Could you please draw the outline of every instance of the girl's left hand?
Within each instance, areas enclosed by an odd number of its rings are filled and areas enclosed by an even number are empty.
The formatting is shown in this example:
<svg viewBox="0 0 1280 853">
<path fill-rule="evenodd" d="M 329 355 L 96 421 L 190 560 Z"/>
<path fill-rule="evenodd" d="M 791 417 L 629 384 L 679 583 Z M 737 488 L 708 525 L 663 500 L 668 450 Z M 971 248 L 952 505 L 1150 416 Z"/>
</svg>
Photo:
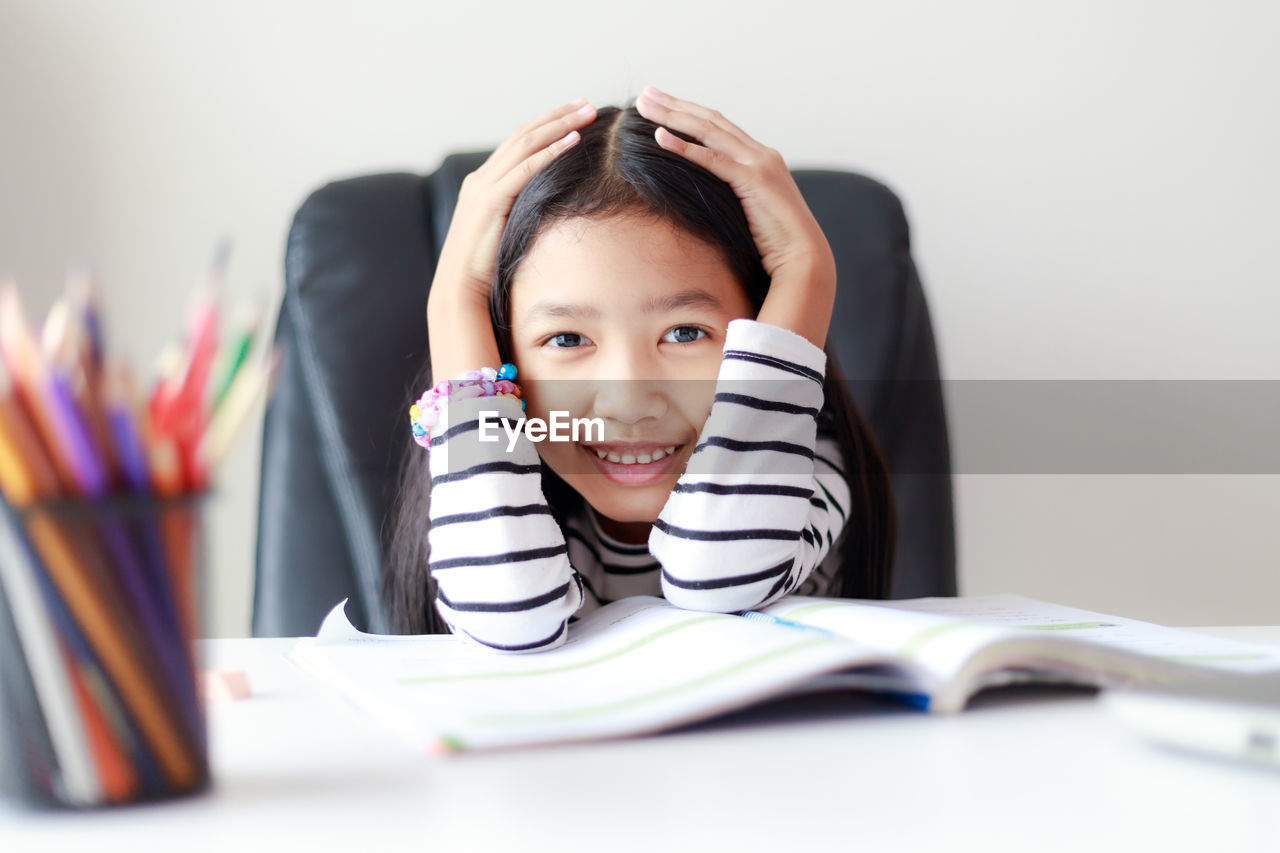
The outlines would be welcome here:
<svg viewBox="0 0 1280 853">
<path fill-rule="evenodd" d="M 650 86 L 635 100 L 639 114 L 661 126 L 654 135 L 659 145 L 703 167 L 729 184 L 743 205 L 753 238 L 771 281 L 769 293 L 757 319 L 793 330 L 821 348 L 824 344 L 836 287 L 835 261 L 829 243 L 800 192 L 780 152 L 759 143 L 718 112 L 685 100 L 679 100 Z M 669 127 L 697 140 L 701 145 L 688 142 L 665 130 Z"/>
</svg>

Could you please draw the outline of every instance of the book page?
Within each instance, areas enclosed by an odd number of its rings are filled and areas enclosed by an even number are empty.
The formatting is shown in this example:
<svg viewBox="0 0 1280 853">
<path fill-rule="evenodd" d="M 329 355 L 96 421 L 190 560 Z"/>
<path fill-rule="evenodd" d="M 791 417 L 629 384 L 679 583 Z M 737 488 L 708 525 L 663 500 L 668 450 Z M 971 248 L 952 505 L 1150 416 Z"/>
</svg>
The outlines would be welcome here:
<svg viewBox="0 0 1280 853">
<path fill-rule="evenodd" d="M 828 630 L 880 651 L 902 663 L 917 668 L 925 674 L 924 682 L 909 685 L 912 692 L 936 693 L 953 681 L 976 654 L 993 643 L 1019 635 L 1013 629 L 1000 624 L 972 620 L 950 614 L 913 611 L 905 607 L 889 607 L 890 602 L 802 596 L 788 596 L 762 610 L 772 616 Z M 852 686 L 858 680 L 856 675 L 842 680 Z M 913 602 L 901 601 L 892 604 L 905 605 Z"/>
<path fill-rule="evenodd" d="M 1075 680 L 1082 683 L 1139 682 L 1191 669 L 1260 672 L 1280 669 L 1280 649 L 1244 643 L 1048 603 L 1016 595 L 945 597 L 892 601 L 866 601 L 790 596 L 765 609 L 770 615 L 830 630 L 914 663 L 931 676 L 930 692 L 938 694 L 950 689 L 948 704 L 954 705 L 989 679 L 990 669 L 1023 666 L 1029 672 L 1039 671 L 1050 680 Z M 975 663 L 998 646 L 1005 652 L 1001 658 L 986 655 L 992 662 L 985 675 Z"/>
<path fill-rule="evenodd" d="M 655 731 L 732 710 L 777 693 L 814 676 L 853 665 L 882 663 L 885 656 L 841 638 L 747 619 L 734 615 L 681 610 L 657 596 L 635 596 L 601 607 L 573 625 L 562 647 L 532 654 L 508 654 L 476 648 L 451 635 L 385 638 L 354 631 L 339 607 L 330 614 L 316 639 L 302 640 L 290 655 L 299 665 L 338 688 L 344 695 L 410 740 L 439 753 L 591 739 Z"/>
<path fill-rule="evenodd" d="M 886 606 L 1011 627 L 1052 633 L 1057 636 L 1098 644 L 1170 662 L 1237 672 L 1262 672 L 1280 668 L 1280 649 L 1268 645 L 1246 643 L 1122 617 L 1113 616 L 1010 594 L 960 598 L 935 597 L 882 603 Z"/>
</svg>

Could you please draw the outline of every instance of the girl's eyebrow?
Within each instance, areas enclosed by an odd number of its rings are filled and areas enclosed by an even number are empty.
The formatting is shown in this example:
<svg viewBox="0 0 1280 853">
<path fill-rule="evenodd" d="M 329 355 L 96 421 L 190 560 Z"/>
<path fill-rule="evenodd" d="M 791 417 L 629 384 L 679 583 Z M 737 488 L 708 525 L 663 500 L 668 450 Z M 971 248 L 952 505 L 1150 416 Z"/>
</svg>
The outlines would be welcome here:
<svg viewBox="0 0 1280 853">
<path fill-rule="evenodd" d="M 700 288 L 689 288 L 661 296 L 652 297 L 640 307 L 643 314 L 666 313 L 686 308 L 695 307 L 722 310 L 723 306 L 719 299 L 707 291 Z M 562 303 L 545 300 L 533 305 L 525 316 L 526 321 L 542 317 L 577 319 L 594 319 L 602 316 L 602 311 L 597 306 L 584 304 Z"/>
<path fill-rule="evenodd" d="M 590 318 L 598 318 L 602 312 L 596 306 L 567 303 L 559 303 L 546 300 L 534 304 L 526 314 L 525 319 L 530 320 L 543 317 L 577 319 Z"/>
<path fill-rule="evenodd" d="M 713 309 L 723 309 L 722 302 L 708 291 L 698 288 L 690 288 L 659 297 L 653 297 L 645 303 L 641 310 L 645 313 L 665 313 L 685 308 L 698 307 Z"/>
</svg>

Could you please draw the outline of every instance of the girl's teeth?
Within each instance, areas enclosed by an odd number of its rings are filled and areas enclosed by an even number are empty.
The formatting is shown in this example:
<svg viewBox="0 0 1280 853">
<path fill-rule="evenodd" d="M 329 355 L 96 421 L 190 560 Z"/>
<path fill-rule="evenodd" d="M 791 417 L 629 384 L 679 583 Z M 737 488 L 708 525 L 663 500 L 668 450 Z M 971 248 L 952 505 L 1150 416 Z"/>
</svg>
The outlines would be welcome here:
<svg viewBox="0 0 1280 853">
<path fill-rule="evenodd" d="M 615 463 L 628 465 L 637 464 L 648 464 L 674 454 L 676 445 L 665 448 L 656 449 L 650 453 L 643 453 L 635 454 L 629 453 L 619 454 L 615 452 L 593 448 L 599 458 Z"/>
</svg>

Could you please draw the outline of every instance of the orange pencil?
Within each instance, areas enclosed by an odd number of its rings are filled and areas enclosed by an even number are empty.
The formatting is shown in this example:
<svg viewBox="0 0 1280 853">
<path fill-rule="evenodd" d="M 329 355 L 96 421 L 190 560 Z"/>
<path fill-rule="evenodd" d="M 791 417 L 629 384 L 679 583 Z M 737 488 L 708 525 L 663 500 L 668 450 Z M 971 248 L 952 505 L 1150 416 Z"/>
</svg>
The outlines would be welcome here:
<svg viewBox="0 0 1280 853">
<path fill-rule="evenodd" d="M 119 803 L 128 801 L 139 792 L 139 777 L 117 740 L 98 704 L 101 696 L 95 699 L 88 684 L 91 678 L 73 656 L 64 650 L 64 658 L 84 724 L 86 736 L 98 770 L 104 796 L 110 802 Z"/>
</svg>

